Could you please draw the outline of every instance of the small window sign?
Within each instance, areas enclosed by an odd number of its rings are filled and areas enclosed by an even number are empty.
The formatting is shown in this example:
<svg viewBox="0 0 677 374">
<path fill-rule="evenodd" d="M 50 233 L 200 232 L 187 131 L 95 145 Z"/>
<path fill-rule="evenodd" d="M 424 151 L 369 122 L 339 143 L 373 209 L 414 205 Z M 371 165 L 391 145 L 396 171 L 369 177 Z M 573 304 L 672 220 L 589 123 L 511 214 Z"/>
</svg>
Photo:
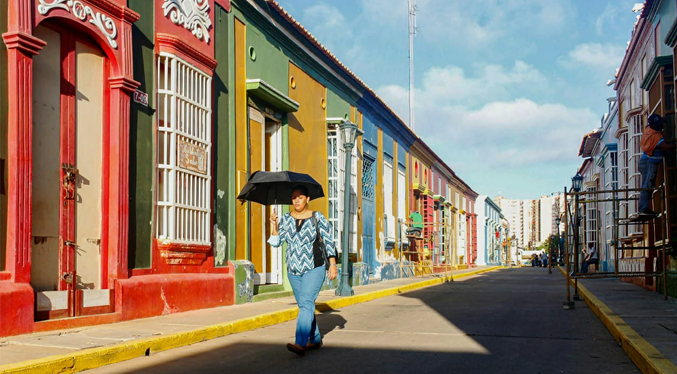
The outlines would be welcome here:
<svg viewBox="0 0 677 374">
<path fill-rule="evenodd" d="M 148 105 L 148 94 L 140 91 L 136 90 L 133 95 L 133 99 L 135 102 L 147 107 Z"/>
<path fill-rule="evenodd" d="M 203 174 L 207 174 L 207 169 L 206 165 L 207 157 L 207 153 L 205 149 L 196 145 L 190 143 L 182 139 L 179 139 L 178 144 L 178 151 L 179 167 Z"/>
</svg>

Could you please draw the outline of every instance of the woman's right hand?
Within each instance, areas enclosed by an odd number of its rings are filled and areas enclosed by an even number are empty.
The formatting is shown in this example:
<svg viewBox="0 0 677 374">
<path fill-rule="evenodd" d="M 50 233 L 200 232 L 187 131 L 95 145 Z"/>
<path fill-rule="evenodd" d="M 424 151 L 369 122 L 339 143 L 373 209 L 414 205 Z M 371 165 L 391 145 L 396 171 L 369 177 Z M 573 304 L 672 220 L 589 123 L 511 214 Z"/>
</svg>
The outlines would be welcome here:
<svg viewBox="0 0 677 374">
<path fill-rule="evenodd" d="M 277 213 L 275 208 L 274 207 L 271 213 L 270 218 L 270 219 L 272 231 L 271 234 L 274 235 L 278 235 L 278 221 L 279 221 Z"/>
</svg>

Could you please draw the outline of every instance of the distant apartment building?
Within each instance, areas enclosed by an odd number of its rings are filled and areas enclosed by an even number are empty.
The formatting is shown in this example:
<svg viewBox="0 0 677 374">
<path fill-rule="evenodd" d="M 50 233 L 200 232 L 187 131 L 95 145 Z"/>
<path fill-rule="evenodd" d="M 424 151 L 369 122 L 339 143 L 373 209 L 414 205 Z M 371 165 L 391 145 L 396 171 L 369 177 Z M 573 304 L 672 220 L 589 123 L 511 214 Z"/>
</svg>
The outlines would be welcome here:
<svg viewBox="0 0 677 374">
<path fill-rule="evenodd" d="M 502 196 L 498 196 L 493 199 L 500 208 L 502 213 L 509 223 L 510 231 L 510 237 L 514 236 L 516 238 L 517 246 L 521 247 L 525 246 L 524 226 L 523 209 L 523 200 L 509 199 Z"/>
<path fill-rule="evenodd" d="M 501 209 L 503 214 L 510 224 L 511 231 L 510 236 L 514 235 L 517 240 L 517 246 L 522 248 L 531 247 L 535 247 L 539 245 L 549 237 L 552 233 L 556 233 L 557 229 L 555 222 L 555 217 L 563 212 L 563 194 L 551 196 L 543 196 L 538 199 L 532 200 L 528 199 L 524 200 L 510 199 L 500 196 L 493 199 Z"/>
</svg>

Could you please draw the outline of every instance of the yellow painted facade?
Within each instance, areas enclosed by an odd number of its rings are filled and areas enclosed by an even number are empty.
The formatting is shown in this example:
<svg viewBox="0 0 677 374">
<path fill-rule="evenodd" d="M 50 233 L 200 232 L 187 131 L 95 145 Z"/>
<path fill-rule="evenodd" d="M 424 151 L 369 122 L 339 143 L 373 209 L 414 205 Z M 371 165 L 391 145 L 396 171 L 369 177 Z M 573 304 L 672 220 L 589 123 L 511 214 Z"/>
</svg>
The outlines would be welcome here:
<svg viewBox="0 0 677 374">
<path fill-rule="evenodd" d="M 288 114 L 289 142 L 289 169 L 296 172 L 307 173 L 324 186 L 328 186 L 327 155 L 326 101 L 326 88 L 294 64 L 289 63 L 289 80 L 290 84 L 289 97 L 299 103 L 299 111 Z M 328 201 L 326 197 L 310 202 L 310 209 L 322 212 L 326 217 L 328 213 Z M 295 84 L 291 84 L 292 80 Z"/>
</svg>

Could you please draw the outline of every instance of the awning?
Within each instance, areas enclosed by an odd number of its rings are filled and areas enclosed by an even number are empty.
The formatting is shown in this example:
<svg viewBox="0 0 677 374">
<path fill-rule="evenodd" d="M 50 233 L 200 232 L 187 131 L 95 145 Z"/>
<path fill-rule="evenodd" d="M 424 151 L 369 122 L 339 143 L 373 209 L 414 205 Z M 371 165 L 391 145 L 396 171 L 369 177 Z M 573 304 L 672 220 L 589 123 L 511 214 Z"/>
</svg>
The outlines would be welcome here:
<svg viewBox="0 0 677 374">
<path fill-rule="evenodd" d="M 261 79 L 248 79 L 246 82 L 247 93 L 251 96 L 255 97 L 263 101 L 275 109 L 281 112 L 286 113 L 294 112 L 298 111 L 299 103 L 293 100 Z"/>
</svg>

